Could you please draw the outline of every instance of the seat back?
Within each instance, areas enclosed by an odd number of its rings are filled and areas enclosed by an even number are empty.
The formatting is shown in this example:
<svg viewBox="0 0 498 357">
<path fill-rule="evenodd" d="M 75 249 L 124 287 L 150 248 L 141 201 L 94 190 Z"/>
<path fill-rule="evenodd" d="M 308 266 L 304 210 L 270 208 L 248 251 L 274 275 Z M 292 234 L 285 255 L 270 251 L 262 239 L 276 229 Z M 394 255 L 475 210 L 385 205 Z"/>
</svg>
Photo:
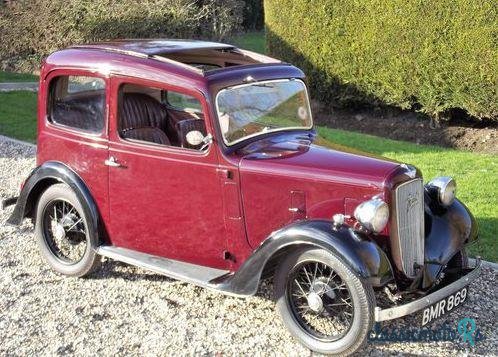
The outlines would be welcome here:
<svg viewBox="0 0 498 357">
<path fill-rule="evenodd" d="M 158 128 L 164 132 L 167 130 L 167 111 L 162 104 L 152 97 L 146 94 L 140 93 L 123 93 L 120 115 L 120 129 L 122 132 L 130 129 L 134 129 L 152 127 Z"/>
<path fill-rule="evenodd" d="M 52 112 L 52 119 L 57 123 L 85 130 L 93 131 L 102 129 L 104 122 L 105 94 L 101 94 L 69 97 L 55 102 Z"/>
</svg>

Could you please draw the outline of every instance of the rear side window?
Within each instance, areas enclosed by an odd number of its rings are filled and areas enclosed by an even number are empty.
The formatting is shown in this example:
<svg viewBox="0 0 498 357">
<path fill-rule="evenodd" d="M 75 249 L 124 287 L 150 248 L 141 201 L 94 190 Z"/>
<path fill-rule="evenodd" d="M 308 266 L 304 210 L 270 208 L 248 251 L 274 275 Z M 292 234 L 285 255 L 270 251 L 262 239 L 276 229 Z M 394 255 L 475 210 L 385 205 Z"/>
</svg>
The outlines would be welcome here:
<svg viewBox="0 0 498 357">
<path fill-rule="evenodd" d="M 52 79 L 50 86 L 50 99 L 48 109 L 48 118 L 53 123 L 93 133 L 100 133 L 104 127 L 105 97 L 105 81 L 100 78 L 85 76 L 59 76 Z"/>
</svg>

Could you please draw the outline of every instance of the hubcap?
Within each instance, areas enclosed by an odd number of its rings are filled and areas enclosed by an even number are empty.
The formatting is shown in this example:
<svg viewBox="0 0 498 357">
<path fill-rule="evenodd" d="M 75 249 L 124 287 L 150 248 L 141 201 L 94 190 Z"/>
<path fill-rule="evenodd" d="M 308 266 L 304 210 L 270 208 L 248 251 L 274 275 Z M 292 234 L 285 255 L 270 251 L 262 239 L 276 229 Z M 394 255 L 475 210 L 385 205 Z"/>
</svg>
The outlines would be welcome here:
<svg viewBox="0 0 498 357">
<path fill-rule="evenodd" d="M 58 240 L 61 240 L 65 238 L 66 234 L 65 230 L 62 224 L 58 223 L 55 223 L 55 229 L 53 228 L 55 238 Z"/>
<path fill-rule="evenodd" d="M 312 292 L 307 295 L 307 302 L 311 310 L 312 310 L 317 313 L 321 313 L 323 310 L 323 302 L 321 298 L 317 293 L 313 292 Z"/>
</svg>

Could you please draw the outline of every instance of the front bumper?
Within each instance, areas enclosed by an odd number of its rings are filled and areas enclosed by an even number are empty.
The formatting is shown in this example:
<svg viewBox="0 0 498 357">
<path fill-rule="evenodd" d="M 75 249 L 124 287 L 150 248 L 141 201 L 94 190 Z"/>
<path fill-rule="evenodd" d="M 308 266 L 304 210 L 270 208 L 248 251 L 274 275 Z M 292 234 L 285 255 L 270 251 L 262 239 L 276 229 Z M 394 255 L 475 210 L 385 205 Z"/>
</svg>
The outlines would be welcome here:
<svg viewBox="0 0 498 357">
<path fill-rule="evenodd" d="M 403 305 L 396 306 L 391 308 L 383 309 L 376 307 L 374 313 L 375 320 L 376 322 L 391 320 L 411 314 L 421 310 L 441 300 L 451 294 L 466 286 L 478 278 L 480 274 L 482 265 L 481 258 L 476 258 L 476 265 L 474 269 L 459 279 L 444 287 L 426 296 Z"/>
</svg>

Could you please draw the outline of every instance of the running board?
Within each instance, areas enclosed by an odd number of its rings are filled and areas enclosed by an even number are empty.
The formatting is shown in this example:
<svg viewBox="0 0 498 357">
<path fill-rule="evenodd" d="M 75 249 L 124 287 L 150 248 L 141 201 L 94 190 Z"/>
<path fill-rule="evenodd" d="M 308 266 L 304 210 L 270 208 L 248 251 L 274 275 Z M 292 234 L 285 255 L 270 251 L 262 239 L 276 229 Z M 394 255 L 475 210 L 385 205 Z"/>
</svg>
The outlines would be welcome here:
<svg viewBox="0 0 498 357">
<path fill-rule="evenodd" d="M 170 259 L 160 257 L 123 248 L 112 246 L 101 246 L 96 249 L 97 254 L 151 271 L 179 280 L 195 284 L 200 286 L 218 290 L 216 286 L 218 284 L 211 282 L 216 279 L 219 280 L 226 275 L 230 273 L 230 271 L 218 269 L 192 264 Z"/>
</svg>

